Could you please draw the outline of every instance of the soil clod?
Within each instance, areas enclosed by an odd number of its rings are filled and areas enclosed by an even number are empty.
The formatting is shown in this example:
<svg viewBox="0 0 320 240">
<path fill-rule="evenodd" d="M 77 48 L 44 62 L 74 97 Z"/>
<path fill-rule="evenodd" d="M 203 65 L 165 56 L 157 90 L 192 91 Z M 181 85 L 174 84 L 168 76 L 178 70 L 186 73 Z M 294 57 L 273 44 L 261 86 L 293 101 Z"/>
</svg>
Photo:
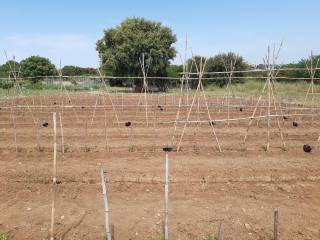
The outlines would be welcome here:
<svg viewBox="0 0 320 240">
<path fill-rule="evenodd" d="M 304 147 L 303 148 L 304 152 L 308 153 L 312 151 L 312 147 L 310 145 L 306 144 L 302 146 Z"/>
</svg>

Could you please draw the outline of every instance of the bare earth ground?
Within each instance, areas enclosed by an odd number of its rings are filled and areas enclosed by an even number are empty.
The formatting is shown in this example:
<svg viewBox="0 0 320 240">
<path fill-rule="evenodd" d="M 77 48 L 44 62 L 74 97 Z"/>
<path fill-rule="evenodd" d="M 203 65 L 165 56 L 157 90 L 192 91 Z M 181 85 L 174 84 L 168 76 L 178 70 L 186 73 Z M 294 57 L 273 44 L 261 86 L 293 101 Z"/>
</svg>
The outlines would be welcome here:
<svg viewBox="0 0 320 240">
<path fill-rule="evenodd" d="M 169 105 L 177 105 L 178 99 L 153 99 L 154 108 L 148 107 L 149 126 L 146 126 L 144 106 L 137 107 L 138 98 L 129 96 L 113 98 L 120 122 L 119 126 L 107 96 L 107 137 L 109 150 L 105 151 L 104 119 L 103 102 L 101 97 L 91 125 L 96 96 L 91 94 L 81 95 L 73 94 L 69 103 L 68 98 L 57 95 L 25 99 L 30 107 L 14 109 L 17 131 L 18 153 L 15 153 L 13 127 L 9 100 L 1 102 L 0 126 L 0 233 L 6 233 L 10 239 L 47 239 L 50 227 L 52 174 L 52 111 L 62 112 L 66 151 L 64 155 L 58 152 L 58 180 L 56 206 L 56 239 L 103 239 L 103 206 L 98 163 L 103 162 L 106 171 L 110 211 L 110 221 L 114 225 L 115 239 L 151 239 L 161 233 L 163 212 L 163 147 L 171 142 L 174 124 L 168 122 L 175 120 L 177 108 Z M 317 139 L 320 133 L 319 118 L 305 117 L 299 120 L 299 128 L 292 128 L 293 116 L 284 121 L 280 120 L 288 150 L 282 151 L 276 121 L 272 121 L 271 146 L 269 153 L 264 150 L 267 130 L 265 120 L 254 121 L 246 146 L 241 144 L 248 121 L 232 122 L 229 127 L 224 123 L 217 123 L 215 127 L 223 152 L 219 152 L 209 125 L 205 122 L 201 125 L 188 124 L 181 151 L 170 153 L 169 231 L 170 239 L 200 239 L 205 235 L 215 232 L 219 222 L 223 223 L 223 239 L 271 239 L 273 224 L 273 210 L 278 207 L 280 214 L 280 239 L 320 239 L 320 155 Z M 217 108 L 219 99 L 211 99 L 211 114 L 214 119 L 226 118 L 226 108 Z M 253 108 L 245 107 L 242 112 L 236 107 L 231 110 L 230 117 L 243 117 L 252 115 Z M 205 106 L 199 105 L 199 120 L 208 119 Z M 303 153 L 302 146 L 307 143 L 315 147 L 311 153 Z M 183 124 L 178 124 L 175 142 L 179 139 Z M 66 105 L 78 105 L 74 112 L 70 107 L 61 108 L 61 101 Z M 234 104 L 248 105 L 253 102 L 235 100 Z M 197 106 L 192 112 L 191 120 L 197 120 Z M 124 127 L 125 121 L 132 121 L 132 129 Z M 20 99 L 15 105 L 26 105 L 25 100 Z M 186 108 L 181 113 L 181 119 L 186 119 Z M 34 107 L 45 103 L 49 106 L 40 108 Z M 49 127 L 42 127 L 42 122 L 49 122 Z M 60 151 L 60 130 L 58 136 L 58 147 Z M 37 143 L 41 144 L 40 152 L 36 147 Z M 289 106 L 285 112 L 292 113 Z M 162 105 L 162 112 L 157 105 Z M 35 128 L 31 113 L 36 123 Z"/>
</svg>

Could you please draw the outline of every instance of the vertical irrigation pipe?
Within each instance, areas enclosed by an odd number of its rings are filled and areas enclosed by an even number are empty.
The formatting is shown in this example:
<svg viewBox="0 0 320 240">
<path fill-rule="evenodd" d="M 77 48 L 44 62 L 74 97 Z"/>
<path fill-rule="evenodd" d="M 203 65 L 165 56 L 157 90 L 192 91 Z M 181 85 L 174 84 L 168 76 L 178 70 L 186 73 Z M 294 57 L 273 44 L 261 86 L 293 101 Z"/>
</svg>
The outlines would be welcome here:
<svg viewBox="0 0 320 240">
<path fill-rule="evenodd" d="M 56 141 L 57 130 L 56 125 L 56 114 L 54 111 L 53 116 L 53 177 L 52 196 L 52 202 L 51 221 L 51 225 L 50 236 L 50 240 L 54 240 L 54 224 L 55 208 L 56 182 L 56 175 L 57 171 L 56 164 L 57 146 Z"/>
<path fill-rule="evenodd" d="M 104 205 L 104 211 L 105 229 L 105 235 L 107 239 L 108 240 L 112 240 L 110 231 L 109 218 L 109 209 L 108 202 L 107 191 L 103 167 L 101 163 L 99 163 L 100 169 L 101 182 L 102 190 Z"/>
<path fill-rule="evenodd" d="M 169 146 L 165 147 L 164 146 L 163 150 L 165 153 L 165 159 L 164 178 L 164 240 L 168 240 L 168 207 L 169 201 L 168 197 L 169 191 L 169 153 L 170 152 L 172 151 L 172 147 L 167 147 Z"/>
</svg>

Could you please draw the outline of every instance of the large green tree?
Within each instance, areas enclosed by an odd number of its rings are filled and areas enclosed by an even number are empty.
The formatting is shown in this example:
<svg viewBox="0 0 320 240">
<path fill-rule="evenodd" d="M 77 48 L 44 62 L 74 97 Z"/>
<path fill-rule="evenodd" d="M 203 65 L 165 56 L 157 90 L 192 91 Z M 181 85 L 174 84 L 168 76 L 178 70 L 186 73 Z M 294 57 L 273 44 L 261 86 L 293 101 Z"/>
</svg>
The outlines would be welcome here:
<svg viewBox="0 0 320 240">
<path fill-rule="evenodd" d="M 230 71 L 231 65 L 232 63 L 234 66 L 234 71 L 241 71 L 246 70 L 250 67 L 249 66 L 242 56 L 240 56 L 232 52 L 227 52 L 229 53 L 223 53 L 215 55 L 213 58 L 209 58 L 207 62 L 206 68 L 206 72 L 219 72 Z M 223 78 L 219 78 L 214 82 L 221 87 L 227 84 L 228 80 L 225 75 L 211 75 L 215 77 L 222 76 L 223 76 Z M 234 73 L 233 76 L 243 77 L 245 75 L 242 73 Z M 234 79 L 233 82 L 242 82 L 237 79 Z M 209 76 L 206 77 L 210 77 L 210 74 Z"/>
<path fill-rule="evenodd" d="M 176 41 L 176 37 L 170 28 L 162 25 L 160 22 L 150 21 L 143 18 L 128 18 L 122 22 L 119 26 L 105 30 L 103 38 L 98 41 L 96 47 L 105 69 L 108 74 L 112 74 L 120 76 L 135 76 L 142 75 L 139 59 L 144 53 L 146 65 L 148 62 L 150 66 L 149 68 L 148 76 L 166 76 L 166 69 L 169 64 L 169 61 L 175 57 L 176 51 L 173 45 Z"/>
<path fill-rule="evenodd" d="M 224 53 L 218 54 L 213 57 L 209 57 L 206 62 L 204 72 L 208 73 L 212 72 L 221 72 L 230 71 L 231 63 L 234 64 L 234 71 L 241 71 L 246 70 L 250 67 L 243 57 L 236 54 L 232 52 L 227 52 L 229 53 Z M 228 80 L 226 74 L 206 74 L 202 77 L 208 78 L 212 77 L 215 80 L 204 80 L 203 83 L 205 84 L 214 83 L 222 87 L 227 84 Z M 191 72 L 197 72 L 196 66 L 199 68 L 202 58 L 202 64 L 205 64 L 206 57 L 196 56 L 192 59 L 189 59 L 188 62 L 189 66 L 192 66 Z M 233 76 L 241 77 L 246 76 L 242 73 L 234 73 Z M 196 87 L 196 81 L 193 81 L 192 87 Z M 241 82 L 240 80 L 234 79 L 233 82 Z"/>
<path fill-rule="evenodd" d="M 57 71 L 54 65 L 51 63 L 49 59 L 43 57 L 37 56 L 31 56 L 21 61 L 21 75 L 24 77 L 34 77 L 49 76 L 56 75 Z"/>
</svg>

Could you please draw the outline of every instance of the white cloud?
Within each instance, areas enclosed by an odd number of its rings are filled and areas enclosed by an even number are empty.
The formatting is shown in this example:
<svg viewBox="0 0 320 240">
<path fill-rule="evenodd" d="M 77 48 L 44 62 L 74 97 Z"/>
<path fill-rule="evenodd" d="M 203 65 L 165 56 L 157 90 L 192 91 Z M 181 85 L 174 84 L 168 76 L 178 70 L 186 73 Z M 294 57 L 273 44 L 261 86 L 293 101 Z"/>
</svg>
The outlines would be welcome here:
<svg viewBox="0 0 320 240">
<path fill-rule="evenodd" d="M 59 64 L 60 60 L 62 61 L 62 65 L 67 65 L 90 66 L 94 67 L 98 65 L 98 56 L 95 47 L 96 39 L 91 39 L 83 35 L 71 34 L 59 34 L 51 35 L 33 34 L 31 35 L 17 34 L 15 35 L 7 36 L 0 39 L 0 47 L 7 51 L 9 56 L 15 55 L 17 60 L 21 60 L 32 55 L 40 55 L 48 58 L 55 64 Z M 2 53 L 0 59 L 0 63 L 5 62 L 5 58 Z"/>
</svg>

